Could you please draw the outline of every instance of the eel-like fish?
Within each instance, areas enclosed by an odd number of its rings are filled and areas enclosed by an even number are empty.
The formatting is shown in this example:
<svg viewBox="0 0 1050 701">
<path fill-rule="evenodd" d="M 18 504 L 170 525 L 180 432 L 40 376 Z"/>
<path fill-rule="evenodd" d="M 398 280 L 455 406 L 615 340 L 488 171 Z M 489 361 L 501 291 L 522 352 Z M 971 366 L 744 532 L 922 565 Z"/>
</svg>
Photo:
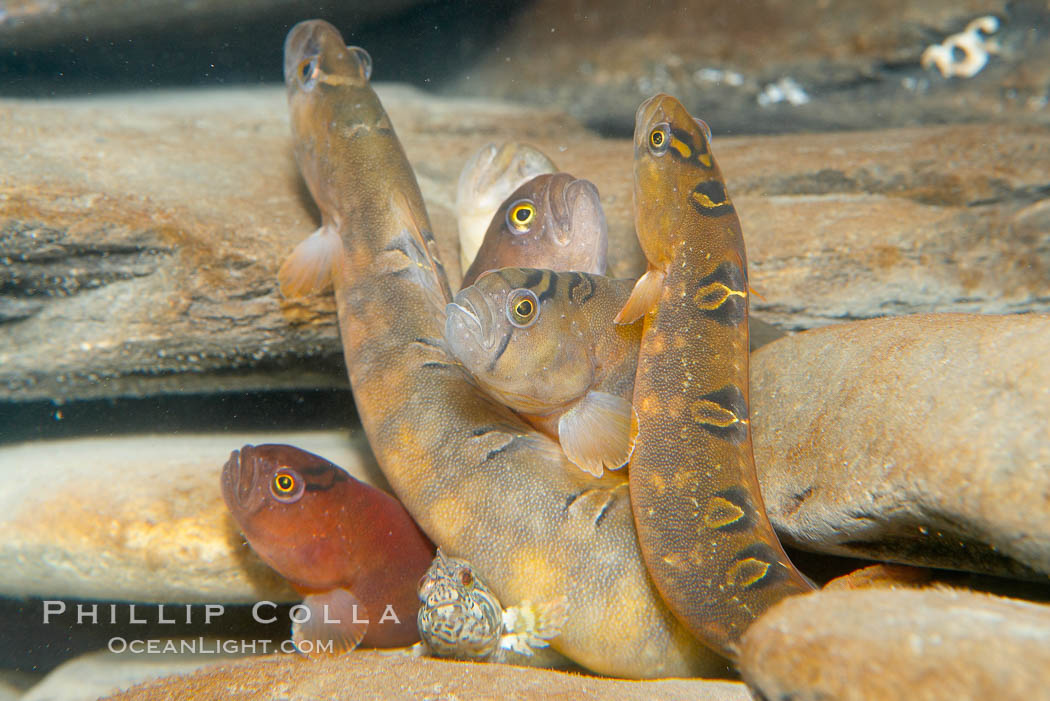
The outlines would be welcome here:
<svg viewBox="0 0 1050 701">
<path fill-rule="evenodd" d="M 615 475 L 597 480 L 570 465 L 558 444 L 482 394 L 444 347 L 443 328 L 449 286 L 430 243 L 428 218 L 412 170 L 371 85 L 363 50 L 346 48 L 337 29 L 316 19 L 295 25 L 285 43 L 285 72 L 296 157 L 305 180 L 322 213 L 324 237 L 337 243 L 320 256 L 294 254 L 285 267 L 285 279 L 319 280 L 332 275 L 346 363 L 359 414 L 378 462 L 396 493 L 427 534 L 450 556 L 466 558 L 505 603 L 555 601 L 564 595 L 568 619 L 551 645 L 579 664 L 600 673 L 627 677 L 716 676 L 727 673 L 726 661 L 701 645 L 676 621 L 651 586 L 638 549 L 625 479 Z"/>
<path fill-rule="evenodd" d="M 397 500 L 380 490 L 355 479 L 339 467 L 318 456 L 289 445 L 269 444 L 256 446 L 247 445 L 233 453 L 223 469 L 221 479 L 224 501 L 254 551 L 305 596 L 304 604 L 311 614 L 308 621 L 293 624 L 293 640 L 299 646 L 310 640 L 304 650 L 317 649 L 316 643 L 332 641 L 334 653 L 349 651 L 359 644 L 375 647 L 407 646 L 418 640 L 416 585 L 429 566 L 436 549 Z"/>
<path fill-rule="evenodd" d="M 740 225 L 719 168 L 710 151 L 706 125 L 693 119 L 676 99 L 659 94 L 643 103 L 637 113 L 634 141 L 636 230 L 649 263 L 616 321 L 630 323 L 646 315 L 634 391 L 638 435 L 630 467 L 630 488 L 639 542 L 654 583 L 677 616 L 703 641 L 732 659 L 739 637 L 754 619 L 782 598 L 814 588 L 788 559 L 767 518 L 755 471 L 749 422 L 748 285 L 745 248 Z"/>
<path fill-rule="evenodd" d="M 484 272 L 506 267 L 545 268 L 560 271 L 578 271 L 599 274 L 605 273 L 608 242 L 606 221 L 596 186 L 586 180 L 577 179 L 566 173 L 538 175 L 514 191 L 502 204 L 493 217 L 477 255 L 464 276 L 461 287 L 471 286 Z"/>
<path fill-rule="evenodd" d="M 468 160 L 461 170 L 457 189 L 456 206 L 461 258 L 461 269 L 466 270 L 476 256 L 496 212 L 507 197 L 511 195 L 517 188 L 538 175 L 557 172 L 556 166 L 546 154 L 532 146 L 519 142 L 506 142 L 501 144 L 490 143 L 485 145 Z"/>
<path fill-rule="evenodd" d="M 428 651 L 434 656 L 465 660 L 503 662 L 512 660 L 521 663 L 534 656 L 535 650 L 548 647 L 550 639 L 556 636 L 565 619 L 563 601 L 547 602 L 537 605 L 526 602 L 519 606 L 503 608 L 498 598 L 466 561 L 449 557 L 438 551 L 433 563 L 419 582 L 418 595 L 421 604 L 417 618 L 420 635 Z"/>
<path fill-rule="evenodd" d="M 551 436 L 557 438 L 571 463 L 599 478 L 605 469 L 616 470 L 628 462 L 633 446 L 631 404 L 642 324 L 616 325 L 612 319 L 627 298 L 633 282 L 589 274 L 520 268 L 506 268 L 492 272 L 458 293 L 446 311 L 445 338 L 450 350 L 485 391 Z"/>
</svg>

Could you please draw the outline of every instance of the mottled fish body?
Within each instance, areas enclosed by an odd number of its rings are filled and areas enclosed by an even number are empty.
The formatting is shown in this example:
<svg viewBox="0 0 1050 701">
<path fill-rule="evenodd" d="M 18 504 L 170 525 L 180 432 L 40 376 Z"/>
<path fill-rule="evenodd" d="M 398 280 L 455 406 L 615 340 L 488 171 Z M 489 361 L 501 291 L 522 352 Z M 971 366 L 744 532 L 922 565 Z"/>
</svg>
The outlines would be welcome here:
<svg viewBox="0 0 1050 701">
<path fill-rule="evenodd" d="M 733 658 L 740 635 L 757 616 L 786 596 L 811 590 L 813 586 L 791 564 L 767 519 L 753 460 L 749 416 L 747 260 L 740 225 L 720 171 L 709 149 L 709 132 L 672 97 L 660 94 L 643 103 L 637 112 L 634 147 L 636 229 L 649 266 L 617 319 L 628 323 L 645 316 L 634 394 L 638 434 L 630 468 L 630 489 L 639 542 L 653 581 L 677 617 L 700 639 L 723 654 Z"/>
<path fill-rule="evenodd" d="M 566 173 L 538 175 L 515 190 L 500 206 L 493 217 L 477 255 L 465 274 L 461 286 L 466 287 L 474 283 L 483 273 L 505 267 L 542 268 L 558 271 L 577 271 L 598 274 L 605 274 L 608 243 L 607 225 L 596 187 L 587 180 L 577 179 Z"/>
<path fill-rule="evenodd" d="M 631 426 L 633 412 L 631 402 L 642 323 L 616 326 L 612 319 L 628 297 L 632 282 L 583 273 L 508 267 L 488 273 L 471 286 L 460 291 L 446 311 L 445 338 L 450 350 L 484 390 L 559 441 L 569 460 L 588 473 L 600 477 L 605 469 L 618 469 L 629 461 L 633 444 Z"/>
<path fill-rule="evenodd" d="M 462 168 L 457 187 L 456 206 L 462 269 L 466 270 L 475 259 L 496 212 L 504 201 L 520 186 L 538 175 L 557 172 L 557 168 L 550 158 L 534 147 L 520 142 L 506 142 L 501 144 L 489 143 L 477 151 Z"/>
<path fill-rule="evenodd" d="M 562 601 L 534 606 L 525 601 L 521 605 L 504 609 L 496 595 L 465 560 L 445 556 L 439 551 L 430 567 L 419 582 L 418 593 L 420 604 L 417 620 L 421 638 L 428 651 L 435 656 L 462 660 L 503 662 L 508 660 L 508 652 L 531 658 L 536 649 L 548 647 L 550 639 L 556 636 L 565 619 Z"/>
<path fill-rule="evenodd" d="M 304 604 L 311 613 L 309 621 L 293 625 L 293 640 L 306 651 L 322 649 L 331 642 L 333 652 L 345 652 L 358 646 L 387 647 L 409 645 L 417 640 L 415 586 L 433 558 L 434 547 L 396 498 L 357 480 L 336 465 L 294 446 L 271 444 L 245 447 L 232 453 L 222 472 L 222 494 L 229 510 L 254 551 L 305 596 Z"/>
<path fill-rule="evenodd" d="M 376 458 L 393 489 L 424 531 L 445 550 L 466 557 L 504 602 L 553 601 L 564 595 L 570 615 L 552 645 L 580 664 L 600 673 L 642 677 L 725 674 L 725 661 L 700 645 L 673 619 L 652 588 L 640 558 L 624 479 L 610 477 L 598 481 L 573 468 L 556 443 L 483 394 L 446 350 L 443 335 L 445 308 L 450 299 L 447 279 L 436 254 L 418 186 L 401 147 L 375 95 L 356 51 L 348 53 L 336 28 L 315 19 L 294 26 L 285 45 L 289 104 L 297 160 L 322 213 L 322 226 L 338 239 L 336 247 L 321 246 L 331 257 L 292 254 L 282 281 L 333 281 L 344 354 L 358 412 Z M 334 261 L 320 274 L 317 267 L 326 260 Z"/>
</svg>

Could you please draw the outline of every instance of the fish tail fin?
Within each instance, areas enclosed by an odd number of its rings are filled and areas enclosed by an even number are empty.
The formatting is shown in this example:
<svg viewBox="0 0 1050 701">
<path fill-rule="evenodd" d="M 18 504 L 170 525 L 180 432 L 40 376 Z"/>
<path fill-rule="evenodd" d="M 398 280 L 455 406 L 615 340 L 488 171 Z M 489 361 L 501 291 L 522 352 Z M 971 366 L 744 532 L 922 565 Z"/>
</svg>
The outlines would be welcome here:
<svg viewBox="0 0 1050 701">
<path fill-rule="evenodd" d="M 329 287 L 332 282 L 334 268 L 340 258 L 342 241 L 332 226 L 324 225 L 298 245 L 280 267 L 278 274 L 279 289 L 282 295 L 287 298 L 300 297 L 323 291 Z"/>
<path fill-rule="evenodd" d="M 392 206 L 399 214 L 404 230 L 408 232 L 419 249 L 425 262 L 442 297 L 442 308 L 452 301 L 452 294 L 444 266 L 436 252 L 436 242 L 432 233 L 421 225 L 403 192 L 396 191 L 391 196 Z"/>
<path fill-rule="evenodd" d="M 627 301 L 613 321 L 618 324 L 631 324 L 641 318 L 655 307 L 660 297 L 663 287 L 665 276 L 664 272 L 651 267 L 647 271 L 636 283 Z"/>
</svg>

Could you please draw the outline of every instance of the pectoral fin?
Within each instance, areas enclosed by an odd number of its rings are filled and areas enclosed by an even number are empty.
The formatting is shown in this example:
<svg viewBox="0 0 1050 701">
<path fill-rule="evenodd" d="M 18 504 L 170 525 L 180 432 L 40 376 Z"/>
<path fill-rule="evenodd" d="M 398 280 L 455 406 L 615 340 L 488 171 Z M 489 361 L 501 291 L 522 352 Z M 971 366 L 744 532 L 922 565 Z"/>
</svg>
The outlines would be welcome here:
<svg viewBox="0 0 1050 701">
<path fill-rule="evenodd" d="M 277 271 L 281 294 L 288 298 L 305 296 L 312 293 L 324 291 L 332 282 L 334 266 L 341 252 L 341 240 L 337 232 L 331 227 L 323 226 L 300 243 Z"/>
<path fill-rule="evenodd" d="M 350 651 L 357 647 L 364 637 L 368 627 L 368 613 L 352 593 L 344 589 L 337 589 L 326 592 L 308 595 L 302 603 L 310 612 L 310 619 L 304 623 L 295 622 L 292 627 L 293 641 L 298 649 L 305 654 L 315 654 L 322 651 L 340 654 Z"/>
<path fill-rule="evenodd" d="M 664 272 L 651 267 L 636 283 L 627 301 L 613 321 L 618 324 L 629 324 L 638 320 L 655 307 L 660 297 L 663 287 L 665 276 Z"/>
<path fill-rule="evenodd" d="M 633 406 L 625 399 L 605 392 L 591 391 L 575 406 L 563 414 L 558 423 L 559 438 L 562 448 L 569 460 L 585 471 L 597 477 L 603 475 L 603 468 L 618 469 L 628 462 L 634 449 Z"/>
</svg>

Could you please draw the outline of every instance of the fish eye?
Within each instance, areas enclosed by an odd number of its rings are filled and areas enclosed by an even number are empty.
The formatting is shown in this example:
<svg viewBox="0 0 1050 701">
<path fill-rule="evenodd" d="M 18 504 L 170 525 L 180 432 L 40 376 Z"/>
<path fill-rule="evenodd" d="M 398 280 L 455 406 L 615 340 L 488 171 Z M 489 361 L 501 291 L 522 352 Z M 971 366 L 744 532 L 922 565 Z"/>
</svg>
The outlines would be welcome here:
<svg viewBox="0 0 1050 701">
<path fill-rule="evenodd" d="M 649 149 L 654 155 L 661 155 L 666 152 L 669 145 L 669 128 L 667 124 L 659 124 L 650 131 L 648 139 Z"/>
<path fill-rule="evenodd" d="M 318 59 L 317 55 L 300 62 L 297 72 L 298 78 L 305 89 L 312 89 L 319 72 Z"/>
<path fill-rule="evenodd" d="M 530 228 L 535 218 L 536 210 L 535 206 L 530 200 L 520 200 L 512 205 L 508 211 L 507 218 L 508 225 L 512 233 L 526 233 Z"/>
<path fill-rule="evenodd" d="M 283 503 L 293 503 L 302 497 L 305 487 L 304 482 L 297 472 L 289 468 L 283 467 L 275 473 L 271 485 L 271 492 L 275 499 Z"/>
<path fill-rule="evenodd" d="M 474 586 L 474 577 L 470 570 L 464 569 L 459 572 L 459 580 L 461 585 L 468 588 Z"/>
<path fill-rule="evenodd" d="M 530 290 L 522 288 L 512 291 L 508 298 L 507 314 L 511 324 L 519 328 L 525 328 L 532 324 L 538 318 L 539 303 L 535 294 Z"/>
</svg>

